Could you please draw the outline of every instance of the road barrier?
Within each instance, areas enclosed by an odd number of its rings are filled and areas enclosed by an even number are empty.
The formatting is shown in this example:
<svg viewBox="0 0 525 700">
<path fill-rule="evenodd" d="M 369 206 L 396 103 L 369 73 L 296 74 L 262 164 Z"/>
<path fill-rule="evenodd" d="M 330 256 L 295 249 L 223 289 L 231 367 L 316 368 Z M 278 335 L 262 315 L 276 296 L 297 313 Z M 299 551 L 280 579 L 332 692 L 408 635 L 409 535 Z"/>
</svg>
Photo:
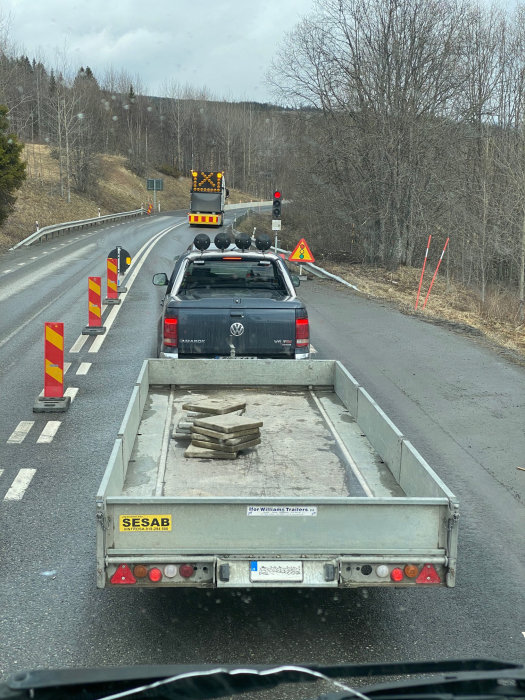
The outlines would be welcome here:
<svg viewBox="0 0 525 700">
<path fill-rule="evenodd" d="M 101 277 L 88 277 L 88 326 L 83 329 L 82 334 L 87 335 L 100 335 L 105 333 L 106 329 L 101 323 Z"/>
<path fill-rule="evenodd" d="M 118 259 L 112 258 L 107 258 L 107 295 L 104 301 L 105 304 L 112 305 L 120 304 L 120 300 L 118 297 Z"/>
<path fill-rule="evenodd" d="M 145 215 L 145 210 L 141 209 L 96 217 L 88 219 L 61 223 L 39 228 L 37 223 L 37 231 L 18 243 L 9 249 L 12 251 L 22 246 L 29 246 L 33 244 L 42 242 L 42 239 L 46 240 L 50 237 L 53 238 L 55 234 L 66 233 L 72 230 L 93 226 L 98 226 L 103 222 L 107 222 Z"/>
<path fill-rule="evenodd" d="M 69 406 L 71 398 L 64 396 L 63 386 L 64 368 L 64 324 L 60 322 L 45 322 L 44 354 L 44 388 L 43 397 L 38 397 L 33 408 L 33 412 L 64 412 Z"/>
</svg>

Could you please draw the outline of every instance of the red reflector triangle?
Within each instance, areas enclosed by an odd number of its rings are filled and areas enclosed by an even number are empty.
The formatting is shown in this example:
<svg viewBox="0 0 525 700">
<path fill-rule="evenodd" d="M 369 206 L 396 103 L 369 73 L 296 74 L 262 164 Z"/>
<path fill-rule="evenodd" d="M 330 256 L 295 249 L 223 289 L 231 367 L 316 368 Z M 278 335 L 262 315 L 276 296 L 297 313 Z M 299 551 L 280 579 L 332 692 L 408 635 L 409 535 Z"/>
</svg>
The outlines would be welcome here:
<svg viewBox="0 0 525 700">
<path fill-rule="evenodd" d="M 130 569 L 126 564 L 121 564 L 117 569 L 114 575 L 111 577 L 110 582 L 113 584 L 132 584 L 137 582 Z"/>
<path fill-rule="evenodd" d="M 440 583 L 441 580 L 435 569 L 433 565 L 429 564 L 425 564 L 422 570 L 416 579 L 416 583 L 428 584 L 431 583 Z"/>
</svg>

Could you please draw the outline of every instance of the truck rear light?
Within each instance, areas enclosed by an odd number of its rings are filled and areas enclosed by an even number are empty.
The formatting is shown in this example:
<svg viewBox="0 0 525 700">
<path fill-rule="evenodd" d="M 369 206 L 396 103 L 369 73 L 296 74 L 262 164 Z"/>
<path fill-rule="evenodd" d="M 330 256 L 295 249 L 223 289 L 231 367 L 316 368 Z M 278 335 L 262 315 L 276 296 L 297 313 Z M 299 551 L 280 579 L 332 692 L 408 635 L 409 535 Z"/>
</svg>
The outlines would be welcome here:
<svg viewBox="0 0 525 700">
<path fill-rule="evenodd" d="M 181 576 L 185 578 L 188 578 L 192 576 L 194 572 L 194 568 L 192 565 L 186 564 L 182 564 L 179 568 L 180 577 Z"/>
<path fill-rule="evenodd" d="M 441 583 L 441 579 L 436 570 L 432 564 L 425 564 L 423 567 L 421 572 L 417 578 L 415 583 L 421 583 L 425 584 L 432 583 Z"/>
<path fill-rule="evenodd" d="M 390 574 L 391 579 L 395 582 L 399 582 L 403 580 L 404 576 L 403 570 L 397 567 L 393 569 L 392 570 Z"/>
<path fill-rule="evenodd" d="M 147 567 L 144 565 L 136 565 L 133 569 L 133 574 L 137 579 L 141 578 L 145 578 L 147 575 Z"/>
<path fill-rule="evenodd" d="M 153 582 L 159 582 L 162 578 L 162 573 L 160 569 L 156 567 L 152 567 L 148 572 L 148 578 Z"/>
<path fill-rule="evenodd" d="M 176 576 L 178 569 L 176 565 L 172 564 L 169 564 L 164 567 L 164 575 L 168 578 L 173 578 Z"/>
<path fill-rule="evenodd" d="M 296 309 L 296 347 L 307 347 L 309 344 L 309 324 L 308 317 L 306 309 Z"/>
<path fill-rule="evenodd" d="M 165 346 L 176 347 L 178 344 L 178 318 L 168 318 L 168 317 L 164 319 L 164 335 L 163 342 Z"/>
<path fill-rule="evenodd" d="M 116 571 L 109 581 L 113 584 L 120 584 L 118 585 L 132 584 L 136 583 L 136 579 L 128 565 L 122 564 L 118 566 Z"/>
</svg>

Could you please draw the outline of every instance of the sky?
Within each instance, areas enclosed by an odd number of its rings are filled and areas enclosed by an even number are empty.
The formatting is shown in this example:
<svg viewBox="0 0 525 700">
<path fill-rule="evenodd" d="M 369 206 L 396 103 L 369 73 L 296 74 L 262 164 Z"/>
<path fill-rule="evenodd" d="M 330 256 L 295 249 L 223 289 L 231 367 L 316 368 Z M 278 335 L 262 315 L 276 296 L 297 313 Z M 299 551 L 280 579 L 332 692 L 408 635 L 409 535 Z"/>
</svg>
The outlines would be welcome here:
<svg viewBox="0 0 525 700">
<path fill-rule="evenodd" d="M 142 0 L 0 0 L 0 25 L 7 36 L 8 45 L 15 49 L 16 55 L 24 54 L 42 61 L 47 69 L 68 65 L 75 75 L 79 68 L 89 66 L 102 85 L 107 71 L 126 72 L 133 78 L 140 75 L 143 94 L 164 95 L 168 85 L 189 85 L 197 89 L 205 87 L 212 96 L 222 99 L 268 102 L 276 100 L 265 80 L 278 47 L 303 16 L 312 11 L 315 0 L 172 0 L 155 0 L 149 3 Z"/>
</svg>

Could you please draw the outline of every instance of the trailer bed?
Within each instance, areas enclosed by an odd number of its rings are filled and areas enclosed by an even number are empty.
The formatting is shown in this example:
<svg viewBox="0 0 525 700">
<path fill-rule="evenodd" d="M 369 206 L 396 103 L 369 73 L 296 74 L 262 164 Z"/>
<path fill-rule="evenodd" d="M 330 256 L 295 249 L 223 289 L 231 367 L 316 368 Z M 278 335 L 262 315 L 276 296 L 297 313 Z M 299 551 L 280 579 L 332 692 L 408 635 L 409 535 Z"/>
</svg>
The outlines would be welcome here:
<svg viewBox="0 0 525 700">
<path fill-rule="evenodd" d="M 403 491 L 335 392 L 328 390 L 315 391 L 294 388 L 266 391 L 260 388 L 226 389 L 211 390 L 206 387 L 173 388 L 159 386 L 150 388 L 149 399 L 131 457 L 122 496 L 208 497 L 327 497 L 406 496 Z M 211 398 L 246 401 L 245 415 L 263 422 L 260 444 L 239 453 L 238 458 L 222 459 L 198 459 L 183 456 L 191 439 L 173 439 L 175 427 L 183 414 L 183 403 Z"/>
</svg>

